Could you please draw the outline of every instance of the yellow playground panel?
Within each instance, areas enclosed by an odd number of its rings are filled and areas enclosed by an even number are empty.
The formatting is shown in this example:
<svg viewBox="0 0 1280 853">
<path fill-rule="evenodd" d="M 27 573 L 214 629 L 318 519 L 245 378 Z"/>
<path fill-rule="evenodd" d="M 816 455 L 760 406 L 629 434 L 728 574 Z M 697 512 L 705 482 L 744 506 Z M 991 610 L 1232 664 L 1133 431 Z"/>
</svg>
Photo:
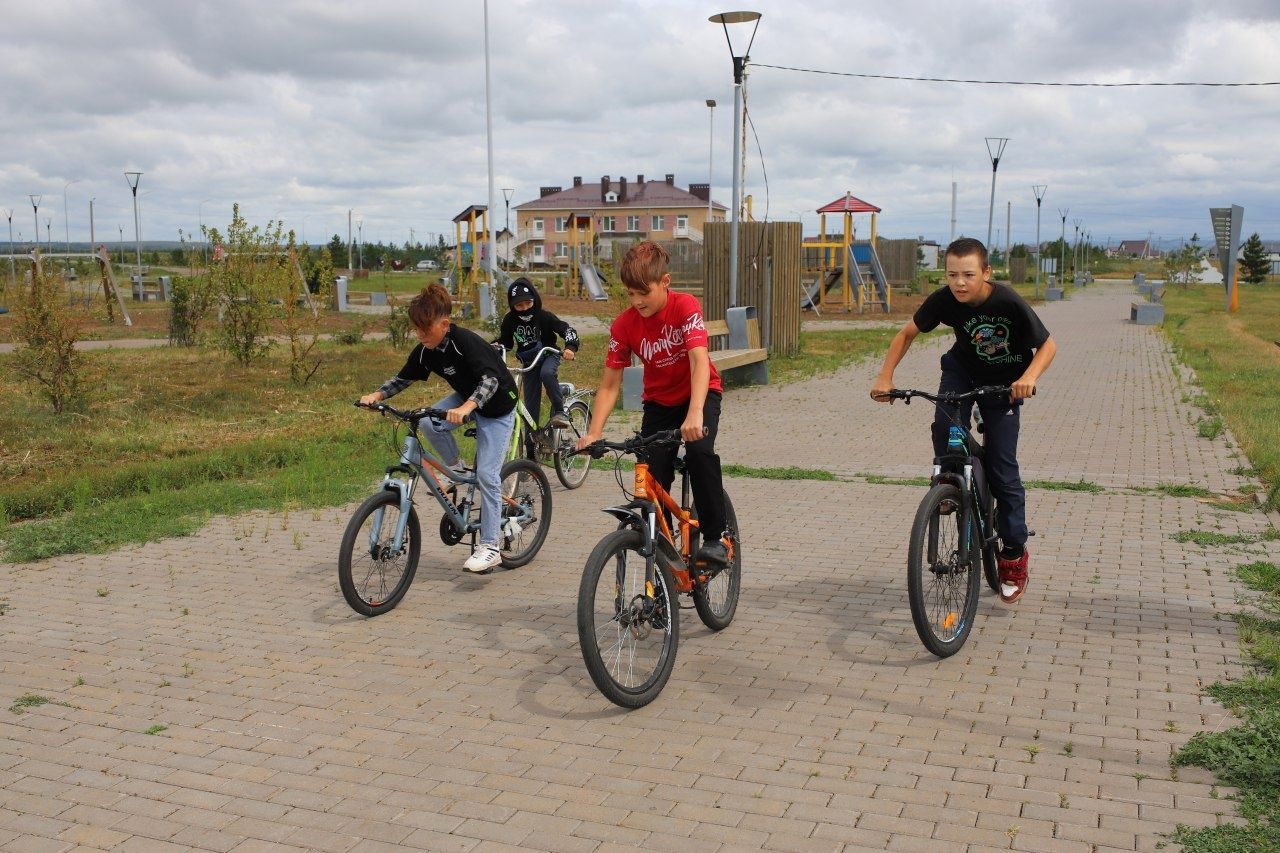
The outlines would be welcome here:
<svg viewBox="0 0 1280 853">
<path fill-rule="evenodd" d="M 816 210 L 820 217 L 820 234 L 817 240 L 805 240 L 802 245 L 802 275 L 807 282 L 803 307 L 819 311 L 821 307 L 840 308 L 847 312 L 856 308 L 860 313 L 872 306 L 879 306 L 886 313 L 890 310 L 891 292 L 875 249 L 877 218 L 881 208 L 855 197 L 847 190 L 844 196 Z M 858 241 L 852 216 L 861 213 L 870 213 L 870 234 L 868 240 Z M 843 218 L 843 232 L 828 235 L 826 214 L 841 214 Z"/>
<path fill-rule="evenodd" d="M 484 256 L 487 251 L 488 227 L 487 205 L 471 205 L 454 218 L 456 255 L 455 259 L 457 296 L 460 301 L 477 299 L 478 284 L 487 280 L 482 274 Z"/>
</svg>

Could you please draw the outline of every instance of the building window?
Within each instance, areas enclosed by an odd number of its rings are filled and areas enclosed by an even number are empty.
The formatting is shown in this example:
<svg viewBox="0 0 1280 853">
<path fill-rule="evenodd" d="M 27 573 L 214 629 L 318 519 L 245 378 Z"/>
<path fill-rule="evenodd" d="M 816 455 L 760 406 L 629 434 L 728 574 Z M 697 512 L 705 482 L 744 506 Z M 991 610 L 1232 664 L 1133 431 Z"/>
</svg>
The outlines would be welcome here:
<svg viewBox="0 0 1280 853">
<path fill-rule="evenodd" d="M 602 232 L 615 232 L 615 216 L 604 216 L 602 219 Z"/>
<path fill-rule="evenodd" d="M 686 215 L 678 215 L 676 218 L 675 234 L 681 236 L 686 235 L 688 231 L 688 221 L 689 217 Z"/>
<path fill-rule="evenodd" d="M 564 233 L 566 230 L 566 225 L 567 217 L 555 217 L 555 231 L 558 233 Z"/>
<path fill-rule="evenodd" d="M 540 234 L 544 232 L 544 219 L 540 217 L 533 219 L 533 229 L 535 233 Z"/>
<path fill-rule="evenodd" d="M 651 217 L 651 231 L 663 231 L 665 228 L 665 217 L 661 215 L 655 215 Z"/>
<path fill-rule="evenodd" d="M 536 261 L 542 261 L 544 258 L 544 249 L 543 244 L 537 243 L 533 245 L 533 259 Z"/>
<path fill-rule="evenodd" d="M 568 245 L 564 242 L 558 242 L 555 244 L 556 250 L 556 257 L 568 257 Z"/>
<path fill-rule="evenodd" d="M 618 193 L 610 191 L 605 194 L 604 201 L 607 203 L 616 203 L 618 199 Z"/>
<path fill-rule="evenodd" d="M 627 216 L 627 232 L 636 232 L 640 231 L 640 216 L 636 215 Z"/>
</svg>

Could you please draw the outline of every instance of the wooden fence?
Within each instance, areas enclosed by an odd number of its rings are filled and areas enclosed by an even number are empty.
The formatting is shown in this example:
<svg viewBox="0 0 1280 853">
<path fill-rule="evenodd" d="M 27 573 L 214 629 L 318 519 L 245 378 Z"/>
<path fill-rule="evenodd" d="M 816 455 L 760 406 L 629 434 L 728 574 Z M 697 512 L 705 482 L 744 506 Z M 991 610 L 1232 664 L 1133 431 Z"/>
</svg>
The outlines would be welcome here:
<svg viewBox="0 0 1280 853">
<path fill-rule="evenodd" d="M 905 285 L 912 281 L 918 269 L 917 255 L 918 239 L 894 239 L 890 240 L 877 238 L 876 243 L 876 250 L 888 281 L 893 285 Z"/>
<path fill-rule="evenodd" d="M 741 222 L 739 226 L 739 267 L 737 287 L 737 305 L 755 305 L 760 324 L 762 338 L 771 355 L 793 356 L 798 352 L 801 312 L 801 227 L 799 222 Z M 731 223 L 708 223 L 704 231 L 703 256 L 703 304 L 705 316 L 713 320 L 724 319 L 728 305 Z"/>
</svg>

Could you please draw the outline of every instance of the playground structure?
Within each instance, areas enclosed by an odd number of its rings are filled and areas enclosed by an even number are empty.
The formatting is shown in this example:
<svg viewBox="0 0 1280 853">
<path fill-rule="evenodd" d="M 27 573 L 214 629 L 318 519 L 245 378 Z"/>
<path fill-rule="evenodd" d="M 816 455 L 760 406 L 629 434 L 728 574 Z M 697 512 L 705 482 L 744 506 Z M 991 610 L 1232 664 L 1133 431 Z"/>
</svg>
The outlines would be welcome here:
<svg viewBox="0 0 1280 853">
<path fill-rule="evenodd" d="M 37 249 L 28 254 L 12 254 L 0 256 L 0 260 L 8 260 L 12 264 L 19 260 L 31 263 L 31 276 L 43 276 L 43 262 L 50 260 L 77 260 L 92 259 L 98 262 L 105 303 L 109 320 L 113 321 L 114 308 L 118 307 L 125 326 L 133 326 L 132 321 L 116 283 L 112 264 L 106 245 L 100 245 L 97 253 L 43 253 Z M 70 283 L 76 280 L 72 277 L 67 280 L 68 296 L 73 302 L 78 298 L 87 302 L 91 299 L 83 287 L 79 295 L 71 293 Z M 16 288 L 19 284 L 15 275 L 13 284 Z"/>
<path fill-rule="evenodd" d="M 456 253 L 453 266 L 458 274 L 449 277 L 456 288 L 456 295 L 461 300 L 478 301 L 479 285 L 487 280 L 483 273 L 487 250 L 487 239 L 489 227 L 487 205 L 471 205 L 454 217 Z"/>
<path fill-rule="evenodd" d="M 801 298 L 801 308 L 819 313 L 822 307 L 840 308 L 849 313 L 855 308 L 861 313 L 873 306 L 878 306 L 887 314 L 891 309 L 891 290 L 876 248 L 877 216 L 882 209 L 855 197 L 847 190 L 844 196 L 818 209 L 820 217 L 819 240 L 803 242 L 803 275 L 806 281 Z M 852 216 L 857 213 L 869 213 L 871 217 L 869 240 L 857 240 Z M 828 238 L 826 217 L 829 212 L 843 214 L 843 232 Z"/>
<path fill-rule="evenodd" d="M 580 299 L 589 298 L 595 301 L 604 301 L 608 299 L 608 294 L 604 284 L 604 277 L 595 262 L 595 235 L 593 217 L 588 213 L 572 213 L 565 219 L 569 234 L 568 250 L 569 270 L 567 296 Z"/>
</svg>

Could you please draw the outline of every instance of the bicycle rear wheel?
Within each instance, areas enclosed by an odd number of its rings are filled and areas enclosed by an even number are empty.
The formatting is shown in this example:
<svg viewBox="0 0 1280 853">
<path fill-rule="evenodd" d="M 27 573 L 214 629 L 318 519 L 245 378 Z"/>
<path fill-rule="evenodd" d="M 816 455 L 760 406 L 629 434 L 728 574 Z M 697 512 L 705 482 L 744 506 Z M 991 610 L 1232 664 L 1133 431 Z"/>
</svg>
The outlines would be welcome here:
<svg viewBox="0 0 1280 853">
<path fill-rule="evenodd" d="M 515 568 L 525 565 L 532 560 L 545 541 L 551 521 L 552 503 L 549 482 L 538 464 L 528 459 L 518 459 L 506 463 L 501 469 L 502 519 L 501 563 L 505 568 Z"/>
<path fill-rule="evenodd" d="M 953 655 L 964 645 L 975 617 L 980 587 L 980 558 L 974 519 L 963 509 L 960 489 L 950 484 L 938 484 L 931 488 L 920 505 L 912 528 L 908 556 L 908 591 L 913 622 L 923 645 L 939 658 Z M 962 540 L 969 543 L 967 559 L 962 563 L 959 558 Z"/>
<path fill-rule="evenodd" d="M 643 540 L 639 531 L 618 529 L 601 540 L 588 558 L 581 580 L 578 599 L 577 620 L 580 645 L 587 670 L 600 692 L 616 705 L 633 709 L 647 705 L 662 691 L 673 669 L 679 640 L 679 612 L 673 578 L 661 561 L 657 562 L 652 596 L 647 594 L 645 579 L 646 559 L 640 552 Z"/>
<path fill-rule="evenodd" d="M 723 630 L 733 621 L 740 593 L 742 558 L 741 537 L 733 505 L 726 491 L 724 498 L 726 528 L 724 532 L 732 541 L 733 557 L 725 568 L 704 583 L 695 582 L 692 597 L 697 612 L 702 622 L 709 628 L 715 631 Z"/>
<path fill-rule="evenodd" d="M 420 524 L 415 510 L 411 506 L 401 549 L 393 552 L 391 547 L 400 518 L 399 494 L 392 491 L 381 491 L 367 499 L 357 508 L 343 535 L 339 556 L 339 584 L 344 597 L 353 610 L 367 616 L 379 615 L 396 607 L 407 591 L 415 574 L 421 547 Z"/>
<path fill-rule="evenodd" d="M 983 546 L 981 550 L 982 564 L 986 581 L 990 589 L 998 593 L 1000 589 L 1000 583 L 998 571 L 998 547 L 997 540 L 993 539 L 990 543 Z M 983 509 L 983 517 L 991 521 L 993 526 L 995 520 L 994 499 L 988 494 L 985 498 L 985 505 Z M 994 534 L 994 528 L 985 532 L 989 535 Z"/>
<path fill-rule="evenodd" d="M 558 431 L 554 462 L 557 476 L 566 489 L 575 489 L 582 485 L 590 470 L 591 460 L 589 454 L 573 455 L 577 440 L 587 432 L 590 418 L 590 410 L 584 402 L 578 401 L 571 404 L 565 411 L 571 426 Z"/>
</svg>

